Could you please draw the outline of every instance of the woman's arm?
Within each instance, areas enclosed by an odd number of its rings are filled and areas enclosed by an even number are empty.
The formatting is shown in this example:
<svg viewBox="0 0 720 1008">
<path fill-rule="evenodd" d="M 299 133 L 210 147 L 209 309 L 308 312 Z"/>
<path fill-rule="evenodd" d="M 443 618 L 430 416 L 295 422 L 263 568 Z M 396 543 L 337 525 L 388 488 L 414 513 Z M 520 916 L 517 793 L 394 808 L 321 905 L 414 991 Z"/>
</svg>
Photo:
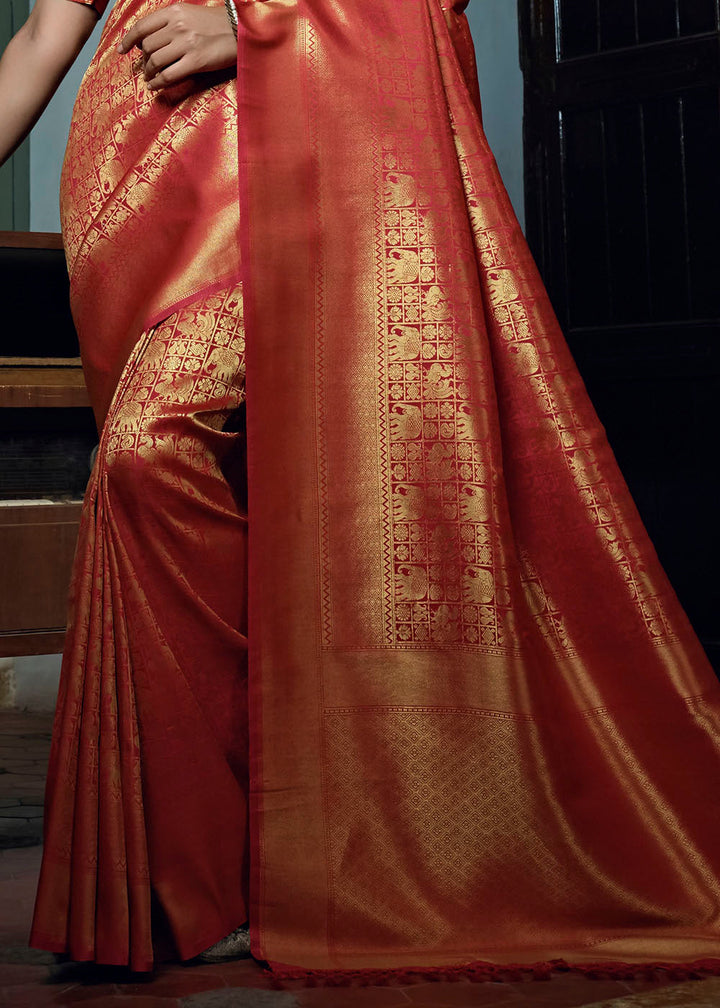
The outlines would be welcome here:
<svg viewBox="0 0 720 1008">
<path fill-rule="evenodd" d="M 97 16 L 91 8 L 68 0 L 36 0 L 36 4 L 25 23 L 8 44 L 0 62 L 0 165 L 8 158 L 27 135 L 43 111 L 97 23 Z"/>
</svg>

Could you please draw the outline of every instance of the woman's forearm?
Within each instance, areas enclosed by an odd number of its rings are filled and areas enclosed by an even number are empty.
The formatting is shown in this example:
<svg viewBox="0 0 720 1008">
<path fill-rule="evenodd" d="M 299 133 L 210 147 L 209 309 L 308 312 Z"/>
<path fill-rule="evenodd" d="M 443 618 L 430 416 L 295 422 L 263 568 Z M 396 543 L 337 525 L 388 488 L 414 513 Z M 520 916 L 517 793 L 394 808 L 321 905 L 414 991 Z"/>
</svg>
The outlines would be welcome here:
<svg viewBox="0 0 720 1008">
<path fill-rule="evenodd" d="M 39 0 L 28 20 L 8 44 L 0 62 L 0 165 L 8 158 L 27 135 L 45 108 L 91 32 L 97 18 L 89 8 L 62 0 Z"/>
</svg>

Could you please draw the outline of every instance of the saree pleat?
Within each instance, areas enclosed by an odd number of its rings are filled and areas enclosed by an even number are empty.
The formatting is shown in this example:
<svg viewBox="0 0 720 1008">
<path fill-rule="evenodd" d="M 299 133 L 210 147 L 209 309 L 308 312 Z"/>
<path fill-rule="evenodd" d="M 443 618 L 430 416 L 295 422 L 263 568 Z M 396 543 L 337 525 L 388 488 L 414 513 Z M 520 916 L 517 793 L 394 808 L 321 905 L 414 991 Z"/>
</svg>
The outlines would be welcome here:
<svg viewBox="0 0 720 1008">
<path fill-rule="evenodd" d="M 75 958 L 152 969 L 158 920 L 153 899 L 161 910 L 178 955 L 190 959 L 246 919 L 247 865 L 246 605 L 245 564 L 246 517 L 244 510 L 244 352 L 240 288 L 233 288 L 186 307 L 141 337 L 125 367 L 105 424 L 84 507 L 70 606 L 80 620 L 69 627 L 48 783 L 45 849 L 31 943 Z M 158 506 L 151 512 L 145 505 L 150 493 Z"/>
<path fill-rule="evenodd" d="M 488 976 L 510 964 L 547 971 L 552 960 L 585 970 L 596 962 L 622 971 L 653 962 L 720 970 L 720 829 L 714 797 L 720 780 L 719 685 L 657 560 L 566 345 L 482 132 L 468 29 L 458 3 L 266 0 L 240 5 L 240 151 L 249 388 L 262 391 L 249 399 L 251 769 L 254 951 L 282 976 L 354 976 L 358 971 L 463 969 Z M 277 491 L 278 485 L 293 487 L 292 508 Z"/>
<path fill-rule="evenodd" d="M 103 533 L 103 501 L 95 474 L 89 487 L 78 546 L 70 612 L 81 618 L 68 629 L 69 639 L 58 702 L 46 796 L 46 840 L 32 943 L 79 959 L 121 964 L 130 962 L 138 969 L 147 969 L 152 962 L 149 884 L 137 725 L 133 686 L 127 662 L 127 639 L 113 548 Z"/>
</svg>

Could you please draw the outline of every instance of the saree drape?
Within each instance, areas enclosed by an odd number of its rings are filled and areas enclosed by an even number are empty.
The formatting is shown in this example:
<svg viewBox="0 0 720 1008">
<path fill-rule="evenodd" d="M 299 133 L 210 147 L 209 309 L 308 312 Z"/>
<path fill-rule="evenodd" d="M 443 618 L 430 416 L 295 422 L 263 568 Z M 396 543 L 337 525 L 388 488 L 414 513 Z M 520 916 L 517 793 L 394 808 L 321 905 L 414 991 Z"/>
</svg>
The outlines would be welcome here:
<svg viewBox="0 0 720 1008">
<path fill-rule="evenodd" d="M 720 862 L 718 684 L 649 543 L 558 326 L 481 129 L 472 46 L 461 6 L 428 0 L 268 0 L 240 5 L 239 111 L 249 396 L 251 769 L 254 950 L 283 976 L 483 963 L 687 963 L 720 967 Z"/>
<path fill-rule="evenodd" d="M 456 969 L 486 977 L 513 963 L 546 972 L 553 963 L 632 970 L 654 962 L 720 972 L 720 861 L 718 684 L 652 549 L 566 347 L 482 132 L 472 44 L 461 4 L 422 0 L 249 0 L 239 5 L 238 103 L 228 80 L 194 82 L 153 99 L 144 88 L 136 56 L 118 57 L 114 47 L 129 23 L 160 0 L 117 0 L 78 99 L 63 185 L 73 302 L 92 399 L 104 431 L 143 398 L 143 349 L 180 321 L 206 347 L 244 314 L 247 351 L 250 918 L 254 952 L 281 977 Z M 236 691 L 246 573 L 242 535 L 229 551 L 210 533 L 209 485 L 185 467 L 177 499 L 146 493 L 124 511 L 97 475 L 86 507 L 106 509 L 89 590 L 108 581 L 118 620 L 97 620 L 66 666 L 51 770 L 45 860 L 32 943 L 87 958 L 151 968 L 154 895 L 185 958 L 224 934 L 243 911 L 243 707 Z M 175 529 L 204 588 L 182 592 L 187 611 L 211 617 L 166 663 L 163 630 L 147 618 L 154 606 L 131 602 L 158 565 L 115 562 L 125 536 L 112 529 L 119 508 L 126 520 Z M 241 524 L 244 510 L 222 465 L 218 414 L 238 406 L 236 379 L 217 401 L 203 381 L 233 369 L 223 353 L 201 360 L 191 423 L 204 416 L 202 442 L 225 523 Z M 185 573 L 168 561 L 155 597 L 173 624 Z M 171 338 L 162 360 L 163 402 L 172 404 L 182 366 Z M 177 873 L 170 833 L 192 821 L 191 854 Z M 209 646 L 219 657 L 199 678 L 196 657 Z"/>
<path fill-rule="evenodd" d="M 183 959 L 191 958 L 235 928 L 248 916 L 247 761 L 247 529 L 244 452 L 244 334 L 238 248 L 237 100 L 234 74 L 181 86 L 156 100 L 146 91 L 138 52 L 120 56 L 115 47 L 132 23 L 158 6 L 150 0 L 120 0 L 113 9 L 78 95 L 62 178 L 61 205 L 73 309 L 90 397 L 102 431 L 97 460 L 86 495 L 72 583 L 68 627 L 46 791 L 45 846 L 30 944 L 72 957 L 151 970 L 158 936 Z"/>
</svg>

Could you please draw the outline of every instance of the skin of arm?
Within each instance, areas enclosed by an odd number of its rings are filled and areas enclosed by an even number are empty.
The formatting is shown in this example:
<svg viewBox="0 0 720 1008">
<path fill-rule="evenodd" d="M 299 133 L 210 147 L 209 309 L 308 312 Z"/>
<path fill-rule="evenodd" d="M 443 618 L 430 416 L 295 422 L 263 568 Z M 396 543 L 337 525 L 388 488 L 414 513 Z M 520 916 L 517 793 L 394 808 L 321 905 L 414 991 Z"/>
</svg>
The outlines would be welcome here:
<svg viewBox="0 0 720 1008">
<path fill-rule="evenodd" d="M 67 0 L 36 0 L 36 4 L 25 23 L 8 44 L 0 62 L 0 164 L 4 163 L 27 135 L 47 105 L 97 23 L 97 15 L 90 7 Z M 119 47 L 119 53 L 127 53 L 136 45 L 143 55 L 145 77 L 150 91 L 159 91 L 200 73 L 227 69 L 235 66 L 237 57 L 237 40 L 223 7 L 195 5 L 180 2 L 163 7 L 134 23 Z"/>
<path fill-rule="evenodd" d="M 0 164 L 4 163 L 30 131 L 49 101 L 90 34 L 97 21 L 97 16 L 91 8 L 64 0 L 38 0 L 27 20 L 8 44 L 0 62 Z"/>
</svg>

